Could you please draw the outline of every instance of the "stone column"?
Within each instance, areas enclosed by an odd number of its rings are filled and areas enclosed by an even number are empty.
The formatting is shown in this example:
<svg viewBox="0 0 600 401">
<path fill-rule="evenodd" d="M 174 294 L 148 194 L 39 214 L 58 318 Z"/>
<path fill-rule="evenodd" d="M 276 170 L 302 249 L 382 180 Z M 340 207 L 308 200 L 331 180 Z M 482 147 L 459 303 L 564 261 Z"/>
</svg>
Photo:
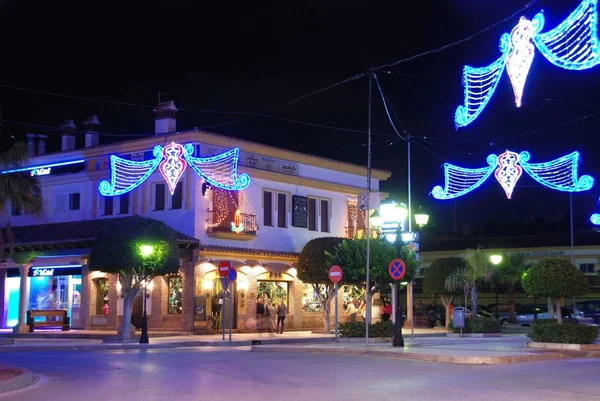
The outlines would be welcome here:
<svg viewBox="0 0 600 401">
<path fill-rule="evenodd" d="M 414 312 L 413 303 L 413 297 L 412 288 L 413 284 L 412 283 L 408 283 L 406 287 L 407 295 L 407 308 L 406 313 L 407 319 L 404 327 L 410 328 L 411 327 L 411 323 L 413 320 L 413 310 Z"/>
<path fill-rule="evenodd" d="M 80 305 L 79 326 L 84 329 L 91 326 L 91 309 L 90 305 L 92 300 L 90 299 L 92 293 L 91 288 L 93 283 L 90 277 L 88 265 L 86 264 L 82 266 L 82 281 L 80 297 Z M 95 315 L 95 309 L 94 312 Z"/>
<path fill-rule="evenodd" d="M 28 271 L 32 264 L 25 264 L 21 265 L 20 272 L 20 281 L 19 304 L 19 321 L 17 325 L 12 329 L 15 334 L 25 333 L 29 333 L 29 327 L 26 323 L 27 301 L 28 289 L 29 285 L 28 276 Z"/>
<path fill-rule="evenodd" d="M 6 287 L 7 269 L 0 269 L 0 327 L 4 327 L 7 317 L 7 305 L 5 304 L 6 296 Z"/>
</svg>

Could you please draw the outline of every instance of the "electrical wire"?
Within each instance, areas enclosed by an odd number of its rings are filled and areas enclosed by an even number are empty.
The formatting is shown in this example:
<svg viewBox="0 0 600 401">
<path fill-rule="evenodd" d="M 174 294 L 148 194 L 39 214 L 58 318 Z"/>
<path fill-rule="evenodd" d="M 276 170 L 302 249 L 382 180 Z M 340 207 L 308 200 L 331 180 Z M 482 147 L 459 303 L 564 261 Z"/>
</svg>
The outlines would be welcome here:
<svg viewBox="0 0 600 401">
<path fill-rule="evenodd" d="M 406 136 L 402 136 L 402 135 L 398 130 L 395 125 L 389 111 L 387 100 L 383 92 L 383 90 L 379 81 L 376 74 L 374 73 L 373 72 L 373 77 L 377 85 L 384 107 L 387 116 L 392 127 L 396 133 L 402 140 L 407 141 L 408 139 L 408 135 L 404 127 L 400 121 L 400 124 Z"/>
</svg>

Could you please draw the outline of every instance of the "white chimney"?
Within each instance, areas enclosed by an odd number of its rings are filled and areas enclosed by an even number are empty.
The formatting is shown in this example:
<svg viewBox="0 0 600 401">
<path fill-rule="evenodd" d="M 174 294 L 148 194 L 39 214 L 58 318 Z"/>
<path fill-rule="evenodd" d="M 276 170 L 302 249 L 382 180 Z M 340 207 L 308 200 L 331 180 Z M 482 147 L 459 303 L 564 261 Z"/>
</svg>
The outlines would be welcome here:
<svg viewBox="0 0 600 401">
<path fill-rule="evenodd" d="M 46 143 L 47 135 L 43 134 L 38 134 L 37 137 L 38 139 L 37 144 L 38 150 L 37 154 L 40 155 L 44 155 L 46 152 Z"/>
<path fill-rule="evenodd" d="M 32 157 L 36 155 L 36 134 L 30 133 L 25 136 L 27 137 L 28 155 L 30 157 Z"/>
<path fill-rule="evenodd" d="M 158 104 L 154 110 L 155 114 L 155 134 L 157 135 L 176 131 L 176 119 L 175 115 L 178 110 L 174 104 L 174 101 L 166 101 Z"/>
<path fill-rule="evenodd" d="M 61 150 L 64 151 L 74 150 L 76 146 L 76 141 L 75 132 L 77 128 L 73 120 L 66 120 L 60 127 L 63 131 L 61 135 Z"/>
<path fill-rule="evenodd" d="M 84 121 L 85 129 L 85 148 L 99 145 L 99 139 L 98 128 L 101 124 L 97 116 L 93 115 Z"/>
</svg>

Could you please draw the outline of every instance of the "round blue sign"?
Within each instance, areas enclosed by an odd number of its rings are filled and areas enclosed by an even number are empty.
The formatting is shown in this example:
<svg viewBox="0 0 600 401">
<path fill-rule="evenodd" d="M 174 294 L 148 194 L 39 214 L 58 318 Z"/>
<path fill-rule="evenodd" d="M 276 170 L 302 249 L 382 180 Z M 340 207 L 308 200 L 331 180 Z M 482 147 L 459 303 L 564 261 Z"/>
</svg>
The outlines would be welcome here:
<svg viewBox="0 0 600 401">
<path fill-rule="evenodd" d="M 227 277 L 228 281 L 231 283 L 236 281 L 237 275 L 237 270 L 236 272 L 235 268 L 232 267 L 228 270 Z"/>
</svg>

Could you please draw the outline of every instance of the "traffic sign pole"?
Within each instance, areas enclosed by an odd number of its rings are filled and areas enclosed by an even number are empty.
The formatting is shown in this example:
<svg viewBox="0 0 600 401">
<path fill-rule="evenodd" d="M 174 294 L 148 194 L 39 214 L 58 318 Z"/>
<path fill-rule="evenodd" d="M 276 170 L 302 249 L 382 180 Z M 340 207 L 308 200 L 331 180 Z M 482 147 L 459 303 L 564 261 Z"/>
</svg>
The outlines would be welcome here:
<svg viewBox="0 0 600 401">
<path fill-rule="evenodd" d="M 233 284 L 232 282 L 229 286 L 230 295 L 229 312 L 229 342 L 231 346 L 232 338 L 232 333 L 233 313 Z"/>
<path fill-rule="evenodd" d="M 342 280 L 343 276 L 343 271 L 341 267 L 337 265 L 332 265 L 328 272 L 328 276 L 331 282 L 334 283 L 335 295 L 335 313 L 334 317 L 335 321 L 334 324 L 335 342 L 338 342 L 338 283 Z"/>
<path fill-rule="evenodd" d="M 335 342 L 338 342 L 338 295 L 338 283 L 336 283 L 334 284 L 335 292 Z"/>
<path fill-rule="evenodd" d="M 223 293 L 221 311 L 222 317 L 221 315 L 222 325 L 222 340 L 225 341 L 225 321 L 226 301 L 226 286 L 223 286 Z"/>
</svg>

